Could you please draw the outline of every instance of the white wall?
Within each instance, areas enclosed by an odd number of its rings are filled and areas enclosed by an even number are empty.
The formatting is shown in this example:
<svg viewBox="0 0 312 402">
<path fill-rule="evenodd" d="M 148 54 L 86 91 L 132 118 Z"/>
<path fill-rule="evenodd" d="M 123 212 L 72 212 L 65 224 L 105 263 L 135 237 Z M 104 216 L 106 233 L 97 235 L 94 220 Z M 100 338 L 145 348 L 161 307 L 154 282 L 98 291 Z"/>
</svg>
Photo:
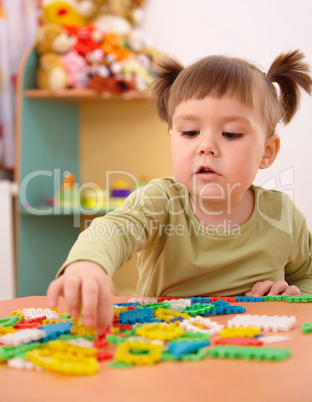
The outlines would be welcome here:
<svg viewBox="0 0 312 402">
<path fill-rule="evenodd" d="M 144 32 L 151 38 L 153 46 L 177 58 L 185 64 L 192 62 L 201 57 L 211 54 L 226 54 L 245 58 L 255 62 L 266 71 L 275 57 L 280 53 L 298 48 L 304 52 L 308 61 L 312 66 L 312 0 L 306 0 L 234 0 L 147 0 L 145 11 Z M 288 190 L 292 193 L 296 203 L 306 216 L 309 228 L 312 229 L 312 125 L 312 98 L 304 94 L 300 108 L 293 120 L 288 126 L 281 126 L 277 128 L 281 138 L 281 151 L 273 166 L 265 171 L 260 171 L 254 183 L 270 187 L 269 180 L 276 179 L 277 189 Z"/>
</svg>

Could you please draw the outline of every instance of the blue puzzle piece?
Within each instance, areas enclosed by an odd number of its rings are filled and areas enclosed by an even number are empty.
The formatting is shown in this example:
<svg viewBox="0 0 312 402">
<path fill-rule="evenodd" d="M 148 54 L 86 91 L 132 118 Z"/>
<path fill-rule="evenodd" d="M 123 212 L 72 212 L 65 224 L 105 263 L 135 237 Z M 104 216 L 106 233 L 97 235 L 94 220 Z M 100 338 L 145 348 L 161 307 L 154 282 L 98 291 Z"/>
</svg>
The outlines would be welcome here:
<svg viewBox="0 0 312 402">
<path fill-rule="evenodd" d="M 261 297 L 253 297 L 241 296 L 237 296 L 236 299 L 237 302 L 262 302 L 265 300 Z"/>
<path fill-rule="evenodd" d="M 151 308 L 143 308 L 141 309 L 129 310 L 125 312 L 120 313 L 119 316 L 119 323 L 122 324 L 129 324 L 134 325 L 132 324 L 138 323 L 155 322 L 155 317 L 153 313 L 153 309 Z"/>
<path fill-rule="evenodd" d="M 209 341 L 197 341 L 199 342 L 193 341 L 195 342 L 168 342 L 168 349 L 172 355 L 176 358 L 180 358 L 184 355 L 191 353 L 197 352 L 200 349 L 211 344 L 210 343 Z"/>
<path fill-rule="evenodd" d="M 192 297 L 191 300 L 191 304 L 199 304 L 197 303 L 201 304 L 210 303 L 210 297 Z"/>
<path fill-rule="evenodd" d="M 203 314 L 204 317 L 211 315 L 216 315 L 231 314 L 244 313 L 246 310 L 246 308 L 242 306 L 224 305 L 218 305 L 220 306 L 216 306 L 214 310 L 209 311 Z"/>
<path fill-rule="evenodd" d="M 59 336 L 65 334 L 70 334 L 72 330 L 70 330 L 73 325 L 70 321 L 65 321 L 67 322 L 62 322 L 54 324 L 50 324 L 43 326 L 40 327 L 40 329 L 46 332 L 47 336 L 41 339 L 40 341 L 46 341 L 55 339 Z"/>
</svg>

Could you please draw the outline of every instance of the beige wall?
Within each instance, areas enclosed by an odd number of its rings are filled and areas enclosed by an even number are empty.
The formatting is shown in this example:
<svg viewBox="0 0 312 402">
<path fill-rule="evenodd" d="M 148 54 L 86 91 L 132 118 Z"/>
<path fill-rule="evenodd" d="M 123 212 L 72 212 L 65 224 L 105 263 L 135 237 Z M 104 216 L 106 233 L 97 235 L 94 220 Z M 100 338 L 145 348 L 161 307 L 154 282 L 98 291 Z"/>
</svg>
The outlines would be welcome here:
<svg viewBox="0 0 312 402">
<path fill-rule="evenodd" d="M 173 175 L 171 163 L 170 148 L 170 138 L 167 132 L 167 126 L 160 121 L 153 105 L 145 100 L 114 100 L 106 101 L 101 102 L 84 104 L 80 106 L 80 172 L 81 184 L 90 181 L 105 184 L 106 171 L 113 170 L 120 170 L 128 172 L 139 179 L 143 175 L 153 178 Z M 127 293 L 135 288 L 138 277 L 136 267 L 136 256 L 114 275 L 114 282 L 120 293 Z M 123 180 L 131 180 L 125 175 L 111 175 L 112 183 L 119 178 Z"/>
</svg>

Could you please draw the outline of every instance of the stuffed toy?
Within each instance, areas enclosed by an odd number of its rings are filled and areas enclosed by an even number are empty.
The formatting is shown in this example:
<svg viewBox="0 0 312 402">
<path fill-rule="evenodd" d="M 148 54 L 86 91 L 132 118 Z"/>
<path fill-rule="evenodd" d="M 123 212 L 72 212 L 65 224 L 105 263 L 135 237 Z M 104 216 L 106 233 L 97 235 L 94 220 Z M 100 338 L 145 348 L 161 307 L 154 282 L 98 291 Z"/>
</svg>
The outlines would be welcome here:
<svg viewBox="0 0 312 402">
<path fill-rule="evenodd" d="M 65 28 L 57 24 L 52 24 L 48 23 L 41 26 L 37 29 L 36 36 L 36 42 L 35 47 L 38 55 L 42 55 L 51 52 L 59 55 L 64 54 L 70 51 L 74 47 L 76 43 L 76 39 L 74 36 L 70 36 Z"/>
<path fill-rule="evenodd" d="M 66 70 L 62 61 L 60 55 L 64 54 L 71 50 L 75 43 L 75 38 L 70 37 L 64 28 L 56 24 L 46 24 L 41 26 L 37 29 L 36 36 L 35 48 L 39 57 L 37 76 L 37 87 L 40 89 L 57 90 L 66 88 L 68 80 Z"/>
<path fill-rule="evenodd" d="M 65 26 L 66 30 L 73 36 L 76 37 L 76 42 L 75 49 L 82 57 L 86 58 L 88 54 L 99 48 L 103 40 L 104 36 L 103 32 L 97 28 L 91 25 L 80 27 L 75 27 Z"/>
<path fill-rule="evenodd" d="M 78 7 L 81 13 L 85 13 L 85 17 L 89 19 L 89 23 L 97 27 L 104 32 L 112 32 L 122 35 L 126 38 L 128 47 L 138 52 L 144 45 L 145 38 L 143 33 L 139 26 L 142 21 L 143 15 L 143 6 L 146 0 L 78 0 Z"/>
<path fill-rule="evenodd" d="M 36 50 L 39 56 L 39 67 L 37 75 L 37 84 L 38 88 L 43 89 L 55 90 L 62 89 L 69 87 L 74 88 L 86 88 L 88 85 L 90 69 L 85 59 L 74 50 L 77 40 L 75 36 L 70 34 L 65 28 L 57 24 L 44 24 L 38 28 L 36 35 Z M 43 57 L 47 55 L 48 53 L 49 57 Z"/>
<path fill-rule="evenodd" d="M 36 79 L 37 83 L 37 87 L 40 89 L 46 89 L 54 91 L 66 88 L 68 80 L 67 73 L 63 64 L 59 56 L 53 53 L 46 53 L 40 57 L 39 62 Z"/>
<path fill-rule="evenodd" d="M 90 77 L 91 69 L 85 58 L 79 54 L 76 50 L 73 50 L 68 53 L 62 56 L 61 57 L 64 66 L 67 74 L 67 87 L 72 88 L 78 89 L 87 88 L 89 83 Z"/>
<path fill-rule="evenodd" d="M 50 1 L 41 6 L 43 15 L 42 19 L 44 23 L 53 23 L 58 24 L 64 26 L 75 26 L 75 27 L 87 25 L 88 21 L 84 15 L 80 13 L 76 6 L 75 2 L 71 1 Z"/>
</svg>

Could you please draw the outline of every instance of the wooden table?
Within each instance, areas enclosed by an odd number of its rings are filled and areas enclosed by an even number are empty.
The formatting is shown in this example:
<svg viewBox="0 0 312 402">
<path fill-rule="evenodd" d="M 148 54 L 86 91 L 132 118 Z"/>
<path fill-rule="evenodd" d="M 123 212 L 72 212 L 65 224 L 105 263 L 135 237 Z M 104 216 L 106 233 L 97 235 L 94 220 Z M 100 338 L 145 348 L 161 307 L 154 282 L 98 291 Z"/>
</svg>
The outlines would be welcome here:
<svg viewBox="0 0 312 402">
<path fill-rule="evenodd" d="M 116 402 L 120 401 L 151 402 L 185 402 L 211 401 L 215 402 L 256 401 L 277 402 L 312 402 L 312 334 L 302 334 L 302 323 L 312 321 L 312 303 L 265 302 L 251 303 L 239 303 L 245 307 L 248 314 L 257 314 L 297 316 L 297 326 L 288 333 L 279 333 L 290 337 L 292 340 L 272 345 L 274 347 L 290 348 L 292 355 L 288 360 L 275 362 L 220 359 L 207 358 L 199 362 L 162 362 L 151 367 L 141 366 L 128 369 L 107 369 L 107 362 L 101 363 L 101 369 L 96 375 L 79 377 L 67 376 L 51 372 L 21 371 L 10 368 L 5 364 L 0 364 L 0 402 L 26 401 L 37 402 L 60 402 L 64 401 L 81 402 L 95 402 L 99 401 Z M 7 317 L 17 308 L 47 307 L 46 296 L 35 296 L 4 301 L 0 302 L 0 317 Z M 220 323 L 225 324 L 233 315 L 226 316 L 213 316 L 212 318 Z M 59 312 L 66 311 L 64 300 L 60 299 Z M 117 297 L 116 302 L 127 301 L 126 297 Z"/>
</svg>

